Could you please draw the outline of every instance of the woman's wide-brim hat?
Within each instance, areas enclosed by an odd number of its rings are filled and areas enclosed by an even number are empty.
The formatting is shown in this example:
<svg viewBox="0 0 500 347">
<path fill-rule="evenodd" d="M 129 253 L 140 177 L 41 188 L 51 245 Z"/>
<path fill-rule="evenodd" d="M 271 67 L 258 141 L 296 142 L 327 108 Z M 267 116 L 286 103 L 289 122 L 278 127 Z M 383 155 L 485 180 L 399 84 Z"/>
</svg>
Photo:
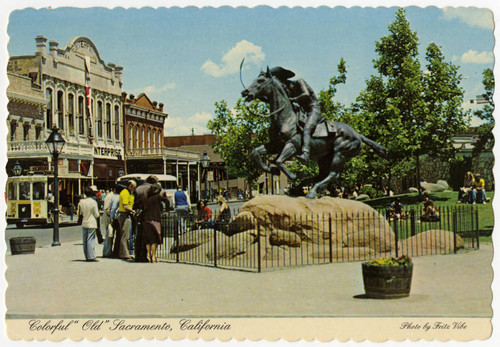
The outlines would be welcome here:
<svg viewBox="0 0 500 347">
<path fill-rule="evenodd" d="M 270 68 L 270 73 L 275 76 L 279 79 L 281 80 L 285 80 L 291 78 L 295 76 L 295 73 L 282 67 L 278 66 L 271 69 Z"/>
</svg>

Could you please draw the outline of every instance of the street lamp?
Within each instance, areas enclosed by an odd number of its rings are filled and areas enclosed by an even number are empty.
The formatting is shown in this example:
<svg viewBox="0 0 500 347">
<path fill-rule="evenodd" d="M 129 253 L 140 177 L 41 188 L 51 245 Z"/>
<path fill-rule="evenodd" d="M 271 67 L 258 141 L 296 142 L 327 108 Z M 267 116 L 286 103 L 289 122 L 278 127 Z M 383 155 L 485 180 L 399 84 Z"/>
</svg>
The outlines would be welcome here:
<svg viewBox="0 0 500 347">
<path fill-rule="evenodd" d="M 58 206 L 59 202 L 58 167 L 58 158 L 60 153 L 61 153 L 65 143 L 64 139 L 60 133 L 58 128 L 54 126 L 51 133 L 45 142 L 47 147 L 49 151 L 53 156 L 54 178 L 54 207 L 53 212 L 54 220 L 53 237 L 53 241 L 52 246 L 60 246 L 59 237 L 59 211 Z"/>
<path fill-rule="evenodd" d="M 16 162 L 12 170 L 12 171 L 15 177 L 16 176 L 20 176 L 22 172 L 22 168 L 19 162 L 17 160 Z"/>
<path fill-rule="evenodd" d="M 202 156 L 201 155 L 200 161 L 202 166 L 205 170 L 205 198 L 208 199 L 207 188 L 207 175 L 208 171 L 207 168 L 208 168 L 210 163 L 210 159 L 206 151 L 205 150 Z"/>
</svg>

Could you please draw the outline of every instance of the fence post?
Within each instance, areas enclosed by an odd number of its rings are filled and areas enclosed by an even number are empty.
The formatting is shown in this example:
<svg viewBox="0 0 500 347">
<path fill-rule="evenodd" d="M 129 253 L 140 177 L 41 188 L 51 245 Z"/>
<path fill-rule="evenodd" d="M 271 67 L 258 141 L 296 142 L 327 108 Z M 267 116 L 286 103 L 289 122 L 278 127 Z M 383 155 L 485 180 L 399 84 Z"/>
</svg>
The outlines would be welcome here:
<svg viewBox="0 0 500 347">
<path fill-rule="evenodd" d="M 398 232 L 399 234 L 398 227 L 398 223 L 397 218 L 394 218 L 393 220 L 394 224 L 395 242 L 396 258 L 400 257 L 399 256 L 398 251 L 398 243 L 399 237 Z"/>
<path fill-rule="evenodd" d="M 457 230 L 457 212 L 455 208 L 453 209 L 452 222 L 453 239 L 454 245 L 454 252 L 456 255 L 457 249 L 457 240 L 456 236 Z"/>
<path fill-rule="evenodd" d="M 332 221 L 331 212 L 329 215 L 329 259 L 331 264 L 333 262 L 333 258 L 332 241 Z"/>
<path fill-rule="evenodd" d="M 179 239 L 179 233 L 181 225 L 180 221 L 180 217 L 177 215 L 176 214 L 174 221 L 175 225 L 174 223 L 174 241 L 177 247 L 176 258 L 176 262 L 178 263 L 180 262 Z"/>
<path fill-rule="evenodd" d="M 258 271 L 260 274 L 261 270 L 261 245 L 260 228 L 260 219 L 257 219 L 257 231 L 258 249 Z"/>
<path fill-rule="evenodd" d="M 411 231 L 410 232 L 411 236 L 415 236 L 416 235 L 415 226 L 415 210 L 412 208 L 410 211 L 410 227 Z"/>
<path fill-rule="evenodd" d="M 218 253 L 217 248 L 217 229 L 215 226 L 213 229 L 213 238 L 214 256 L 214 267 L 217 267 L 217 257 Z"/>
<path fill-rule="evenodd" d="M 480 248 L 479 241 L 479 221 L 478 214 L 478 210 L 477 206 L 475 210 L 476 224 L 475 222 L 476 226 L 476 232 L 477 242 L 477 246 L 478 250 Z"/>
</svg>

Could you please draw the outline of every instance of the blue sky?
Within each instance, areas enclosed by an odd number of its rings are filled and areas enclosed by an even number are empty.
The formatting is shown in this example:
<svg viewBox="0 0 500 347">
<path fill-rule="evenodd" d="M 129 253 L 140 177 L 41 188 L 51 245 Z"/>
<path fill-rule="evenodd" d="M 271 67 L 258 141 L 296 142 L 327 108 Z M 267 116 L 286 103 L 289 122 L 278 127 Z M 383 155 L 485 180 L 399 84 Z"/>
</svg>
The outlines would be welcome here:
<svg viewBox="0 0 500 347">
<path fill-rule="evenodd" d="M 75 36 L 85 36 L 94 42 L 103 60 L 123 66 L 124 91 L 137 95 L 143 91 L 153 100 L 164 103 L 169 117 L 166 123 L 166 135 L 188 135 L 193 127 L 196 134 L 207 133 L 206 124 L 213 114 L 215 102 L 224 99 L 232 107 L 240 96 L 239 64 L 245 56 L 243 79 L 248 86 L 263 67 L 280 65 L 296 72 L 297 76 L 306 80 L 317 93 L 327 87 L 329 79 L 336 73 L 336 66 L 342 56 L 347 62 L 347 83 L 338 88 L 337 101 L 349 104 L 354 101 L 370 75 L 375 73 L 372 60 L 376 58 L 374 42 L 389 34 L 388 25 L 394 21 L 395 7 L 355 8 L 334 7 L 306 8 L 275 8 L 262 6 L 254 8 L 159 8 L 124 9 L 86 8 L 24 9 L 11 12 L 8 23 L 8 54 L 13 55 L 33 55 L 36 48 L 34 39 L 38 34 L 58 42 L 62 48 Z M 433 41 L 441 47 L 446 59 L 459 66 L 464 79 L 462 85 L 465 90 L 465 107 L 475 107 L 468 102 L 482 92 L 482 70 L 493 67 L 494 61 L 493 55 L 494 41 L 492 12 L 473 8 L 406 7 L 406 13 L 413 31 L 418 33 L 422 65 L 426 47 Z"/>
</svg>

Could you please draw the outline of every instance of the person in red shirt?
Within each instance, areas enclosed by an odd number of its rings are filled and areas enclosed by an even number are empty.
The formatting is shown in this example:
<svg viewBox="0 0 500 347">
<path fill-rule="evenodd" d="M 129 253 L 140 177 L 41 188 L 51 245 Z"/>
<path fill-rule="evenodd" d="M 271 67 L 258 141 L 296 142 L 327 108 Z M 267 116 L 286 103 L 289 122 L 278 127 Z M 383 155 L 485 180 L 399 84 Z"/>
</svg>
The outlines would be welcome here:
<svg viewBox="0 0 500 347">
<path fill-rule="evenodd" d="M 207 227 L 208 225 L 208 221 L 210 221 L 212 216 L 212 212 L 208 206 L 206 201 L 200 200 L 197 204 L 197 208 L 198 212 L 197 217 L 197 227 Z"/>
</svg>

